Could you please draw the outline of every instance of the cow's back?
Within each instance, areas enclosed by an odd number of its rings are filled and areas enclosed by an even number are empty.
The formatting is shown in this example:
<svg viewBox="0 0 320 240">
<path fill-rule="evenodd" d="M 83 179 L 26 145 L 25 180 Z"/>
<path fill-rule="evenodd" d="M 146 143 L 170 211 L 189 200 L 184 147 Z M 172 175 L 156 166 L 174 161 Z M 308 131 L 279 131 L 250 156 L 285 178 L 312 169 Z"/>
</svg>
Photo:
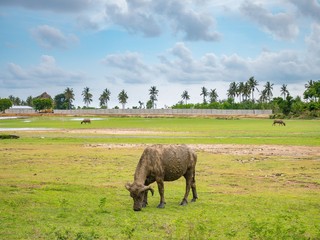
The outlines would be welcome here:
<svg viewBox="0 0 320 240">
<path fill-rule="evenodd" d="M 147 151 L 149 156 L 148 157 L 151 161 L 149 163 L 153 165 L 154 175 L 163 174 L 164 181 L 173 181 L 178 179 L 185 174 L 188 169 L 195 167 L 196 161 L 196 154 L 185 145 L 154 145 L 149 147 Z"/>
</svg>

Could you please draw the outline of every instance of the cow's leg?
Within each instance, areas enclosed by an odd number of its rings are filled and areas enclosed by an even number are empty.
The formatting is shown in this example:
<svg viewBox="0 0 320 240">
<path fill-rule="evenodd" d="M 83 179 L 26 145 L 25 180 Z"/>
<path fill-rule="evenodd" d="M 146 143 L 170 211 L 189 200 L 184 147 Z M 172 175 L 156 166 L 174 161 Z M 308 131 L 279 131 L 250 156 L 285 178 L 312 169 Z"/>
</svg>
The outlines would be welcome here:
<svg viewBox="0 0 320 240">
<path fill-rule="evenodd" d="M 144 197 L 142 205 L 142 207 L 146 207 L 148 204 L 148 190 L 144 192 Z M 155 181 L 153 178 L 147 177 L 146 181 L 145 179 L 145 184 L 143 185 L 148 186 Z"/>
<path fill-rule="evenodd" d="M 187 205 L 188 201 L 187 201 L 191 186 L 192 182 L 193 175 L 192 171 L 188 170 L 186 174 L 184 176 L 186 180 L 186 189 L 184 197 L 180 204 L 180 205 L 185 206 L 183 205 Z"/>
<path fill-rule="evenodd" d="M 144 198 L 142 204 L 142 206 L 143 208 L 147 206 L 148 204 L 148 199 L 147 201 L 148 197 L 148 190 L 144 192 Z"/>
<path fill-rule="evenodd" d="M 162 179 L 157 179 L 157 183 L 160 196 L 160 202 L 158 206 L 156 207 L 159 208 L 164 208 L 166 203 L 164 197 L 164 183 Z"/>
<path fill-rule="evenodd" d="M 195 175 L 195 171 L 194 169 L 193 174 L 191 185 L 193 196 L 193 200 L 192 198 L 191 202 L 195 202 L 198 197 L 197 194 L 196 188 Z"/>
</svg>

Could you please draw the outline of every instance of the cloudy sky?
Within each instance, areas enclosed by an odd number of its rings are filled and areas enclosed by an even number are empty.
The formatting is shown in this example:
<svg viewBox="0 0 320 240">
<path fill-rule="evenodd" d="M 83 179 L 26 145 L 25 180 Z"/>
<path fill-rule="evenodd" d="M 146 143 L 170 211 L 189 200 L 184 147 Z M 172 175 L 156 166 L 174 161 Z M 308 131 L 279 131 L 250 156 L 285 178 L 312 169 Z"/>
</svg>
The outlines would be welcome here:
<svg viewBox="0 0 320 240">
<path fill-rule="evenodd" d="M 260 90 L 267 81 L 274 83 L 274 96 L 280 96 L 280 86 L 286 83 L 292 96 L 302 95 L 305 83 L 309 80 L 320 80 L 320 0 L 162 0 L 46 0 L 0 0 L 0 97 L 4 98 L 12 95 L 25 99 L 30 95 L 34 97 L 46 91 L 53 97 L 69 87 L 74 89 L 76 106 L 83 106 L 81 92 L 88 86 L 93 96 L 92 106 L 99 107 L 98 98 L 104 89 L 108 88 L 111 92 L 109 107 L 120 106 L 117 97 L 120 91 L 124 89 L 129 96 L 127 107 L 138 106 L 138 101 L 148 102 L 150 86 L 156 86 L 159 91 L 157 106 L 161 108 L 172 105 L 180 101 L 182 92 L 187 89 L 191 98 L 189 102 L 201 102 L 201 87 L 205 86 L 208 90 L 216 89 L 220 99 L 226 99 L 226 92 L 231 82 L 247 81 L 253 75 L 258 82 Z"/>
</svg>

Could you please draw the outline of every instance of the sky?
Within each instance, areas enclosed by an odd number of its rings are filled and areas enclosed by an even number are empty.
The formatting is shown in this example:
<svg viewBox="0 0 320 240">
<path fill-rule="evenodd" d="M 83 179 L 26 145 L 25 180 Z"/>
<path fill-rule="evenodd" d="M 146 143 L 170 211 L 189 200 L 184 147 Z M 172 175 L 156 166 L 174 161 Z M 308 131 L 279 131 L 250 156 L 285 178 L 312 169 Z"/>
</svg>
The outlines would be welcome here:
<svg viewBox="0 0 320 240">
<path fill-rule="evenodd" d="M 273 92 L 274 97 L 280 96 L 280 87 L 285 83 L 292 97 L 302 96 L 308 80 L 320 80 L 320 0 L 165 0 L 159 1 L 151 0 L 0 0 L 0 98 L 5 98 L 11 95 L 25 100 L 28 96 L 36 97 L 45 91 L 53 97 L 64 92 L 67 87 L 72 88 L 75 94 L 74 106 L 85 106 L 81 92 L 88 86 L 94 97 L 90 107 L 99 107 L 99 97 L 106 88 L 111 92 L 108 108 L 119 106 L 118 95 L 123 89 L 128 93 L 127 107 L 139 106 L 138 101 L 146 103 L 149 99 L 149 89 L 155 85 L 158 91 L 157 109 L 171 106 L 182 100 L 182 94 L 186 89 L 190 96 L 190 103 L 202 102 L 201 88 L 216 89 L 219 101 L 227 98 L 227 91 L 231 82 L 245 82 L 252 76 L 259 82 L 258 89 L 262 90 L 267 81 L 274 83 Z M 255 92 L 255 98 L 259 98 L 259 92 Z"/>
</svg>

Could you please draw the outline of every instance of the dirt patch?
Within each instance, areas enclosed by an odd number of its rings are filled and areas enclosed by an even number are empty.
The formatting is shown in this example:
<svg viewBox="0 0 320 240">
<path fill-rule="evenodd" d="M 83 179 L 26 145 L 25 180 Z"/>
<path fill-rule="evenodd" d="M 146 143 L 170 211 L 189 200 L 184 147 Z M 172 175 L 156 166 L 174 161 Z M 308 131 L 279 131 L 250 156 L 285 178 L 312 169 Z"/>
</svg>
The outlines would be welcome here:
<svg viewBox="0 0 320 240">
<path fill-rule="evenodd" d="M 211 145 L 201 144 L 199 145 L 194 145 L 190 146 L 197 150 L 201 150 L 218 154 L 246 155 L 250 155 L 250 154 L 254 155 L 277 156 L 294 156 L 298 157 L 303 156 L 320 156 L 320 147 L 300 146 L 296 146 L 274 145 L 249 145 L 227 144 L 215 144 Z"/>
<path fill-rule="evenodd" d="M 188 146 L 196 151 L 203 151 L 212 153 L 217 154 L 244 155 L 251 155 L 274 156 L 292 156 L 297 157 L 320 156 L 320 147 L 299 146 L 267 145 L 248 145 L 226 144 L 188 144 Z M 120 148 L 144 148 L 152 144 L 87 144 L 86 147 L 95 147 L 111 149 Z"/>
</svg>

